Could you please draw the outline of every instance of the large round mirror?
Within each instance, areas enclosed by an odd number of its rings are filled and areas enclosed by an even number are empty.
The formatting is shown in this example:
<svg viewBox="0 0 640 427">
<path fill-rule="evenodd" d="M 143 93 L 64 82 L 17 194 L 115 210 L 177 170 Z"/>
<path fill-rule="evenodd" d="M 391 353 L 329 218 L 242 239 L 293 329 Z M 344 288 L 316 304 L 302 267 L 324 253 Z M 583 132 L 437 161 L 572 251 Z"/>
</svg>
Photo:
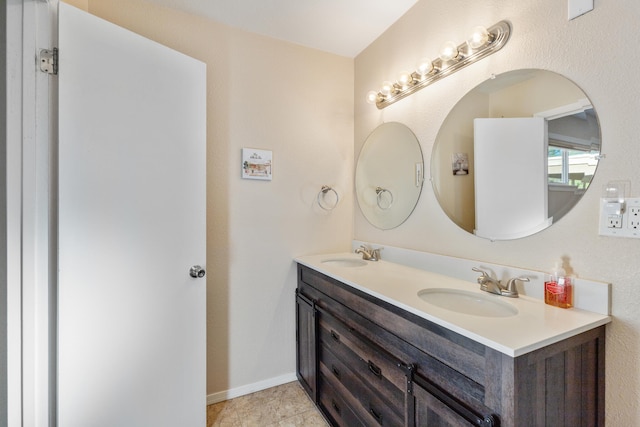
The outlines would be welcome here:
<svg viewBox="0 0 640 427">
<path fill-rule="evenodd" d="M 601 148 L 600 129 L 596 113 L 586 94 L 575 84 L 561 75 L 544 70 L 527 69 L 508 72 L 491 78 L 470 91 L 453 108 L 441 126 L 434 145 L 431 162 L 431 178 L 438 201 L 448 217 L 467 232 L 493 240 L 506 240 L 524 237 L 543 230 L 563 217 L 580 199 L 589 186 L 596 170 Z"/>
<path fill-rule="evenodd" d="M 356 167 L 355 179 L 356 193 L 360 209 L 368 221 L 377 228 L 385 230 L 397 227 L 405 221 L 415 208 L 421 192 L 423 180 L 423 158 L 419 142 L 411 130 L 403 124 L 395 122 L 389 122 L 379 126 L 368 136 L 360 153 Z"/>
</svg>

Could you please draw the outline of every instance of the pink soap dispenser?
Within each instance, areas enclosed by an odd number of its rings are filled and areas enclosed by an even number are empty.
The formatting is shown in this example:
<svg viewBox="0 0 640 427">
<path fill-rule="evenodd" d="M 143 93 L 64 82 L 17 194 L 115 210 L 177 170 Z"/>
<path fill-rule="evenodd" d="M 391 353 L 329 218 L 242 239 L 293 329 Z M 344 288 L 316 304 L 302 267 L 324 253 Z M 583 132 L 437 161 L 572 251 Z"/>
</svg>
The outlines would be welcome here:
<svg viewBox="0 0 640 427">
<path fill-rule="evenodd" d="M 571 308 L 573 305 L 573 285 L 570 276 L 567 276 L 565 271 L 558 262 L 551 271 L 545 278 L 545 303 L 551 305 L 562 308 Z"/>
</svg>

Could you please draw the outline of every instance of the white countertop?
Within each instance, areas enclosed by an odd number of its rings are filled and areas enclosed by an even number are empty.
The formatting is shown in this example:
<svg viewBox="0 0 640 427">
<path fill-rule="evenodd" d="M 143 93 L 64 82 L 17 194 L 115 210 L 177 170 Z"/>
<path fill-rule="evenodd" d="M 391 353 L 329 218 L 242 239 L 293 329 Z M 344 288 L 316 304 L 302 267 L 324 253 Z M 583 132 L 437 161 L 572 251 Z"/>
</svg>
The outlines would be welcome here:
<svg viewBox="0 0 640 427">
<path fill-rule="evenodd" d="M 610 316 L 573 308 L 563 309 L 548 305 L 541 300 L 526 296 L 511 298 L 491 294 L 479 290 L 479 284 L 385 261 L 368 262 L 362 266 L 344 266 L 321 262 L 332 259 L 362 259 L 359 255 L 351 253 L 313 255 L 297 257 L 295 261 L 342 282 L 350 286 L 499 351 L 509 356 L 516 357 L 611 322 Z M 485 317 L 454 312 L 431 304 L 418 297 L 418 291 L 431 288 L 447 288 L 475 292 L 484 297 L 495 298 L 501 302 L 512 305 L 519 312 L 515 315 L 508 317 Z"/>
</svg>

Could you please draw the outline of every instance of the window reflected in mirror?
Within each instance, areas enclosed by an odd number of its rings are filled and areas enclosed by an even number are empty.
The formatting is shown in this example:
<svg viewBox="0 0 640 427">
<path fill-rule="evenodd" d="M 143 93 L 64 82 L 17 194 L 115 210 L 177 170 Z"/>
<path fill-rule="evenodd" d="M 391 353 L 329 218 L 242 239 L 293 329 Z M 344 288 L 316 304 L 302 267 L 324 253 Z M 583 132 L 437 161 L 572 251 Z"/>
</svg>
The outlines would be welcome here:
<svg viewBox="0 0 640 427">
<path fill-rule="evenodd" d="M 596 171 L 601 151 L 600 129 L 595 108 L 583 90 L 562 75 L 545 70 L 523 69 L 494 76 L 477 86 L 462 97 L 449 113 L 440 128 L 432 152 L 430 173 L 435 193 L 441 208 L 455 224 L 470 233 L 492 240 L 507 240 L 525 237 L 545 229 L 564 217 L 577 203 L 590 186 Z M 468 153 L 468 174 L 451 174 L 451 158 L 457 153 Z"/>
</svg>

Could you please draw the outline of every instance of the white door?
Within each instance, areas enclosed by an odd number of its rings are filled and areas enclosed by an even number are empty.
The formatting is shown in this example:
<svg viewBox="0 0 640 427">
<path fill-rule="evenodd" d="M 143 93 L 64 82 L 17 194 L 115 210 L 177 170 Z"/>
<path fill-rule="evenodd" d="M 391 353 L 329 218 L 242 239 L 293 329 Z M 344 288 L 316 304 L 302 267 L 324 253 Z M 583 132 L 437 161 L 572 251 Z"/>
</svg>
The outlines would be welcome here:
<svg viewBox="0 0 640 427">
<path fill-rule="evenodd" d="M 205 263 L 205 64 L 64 4 L 60 4 L 59 18 L 59 219 L 58 425 L 64 427 L 109 426 L 205 426 L 206 415 L 205 358 L 205 279 L 190 278 L 190 266 Z"/>
<path fill-rule="evenodd" d="M 483 118 L 474 120 L 474 173 L 476 225 L 475 230 L 476 235 L 494 240 L 519 238 L 540 231 L 549 225 L 547 202 L 548 198 L 547 167 L 548 150 L 546 121 L 542 118 Z"/>
</svg>

